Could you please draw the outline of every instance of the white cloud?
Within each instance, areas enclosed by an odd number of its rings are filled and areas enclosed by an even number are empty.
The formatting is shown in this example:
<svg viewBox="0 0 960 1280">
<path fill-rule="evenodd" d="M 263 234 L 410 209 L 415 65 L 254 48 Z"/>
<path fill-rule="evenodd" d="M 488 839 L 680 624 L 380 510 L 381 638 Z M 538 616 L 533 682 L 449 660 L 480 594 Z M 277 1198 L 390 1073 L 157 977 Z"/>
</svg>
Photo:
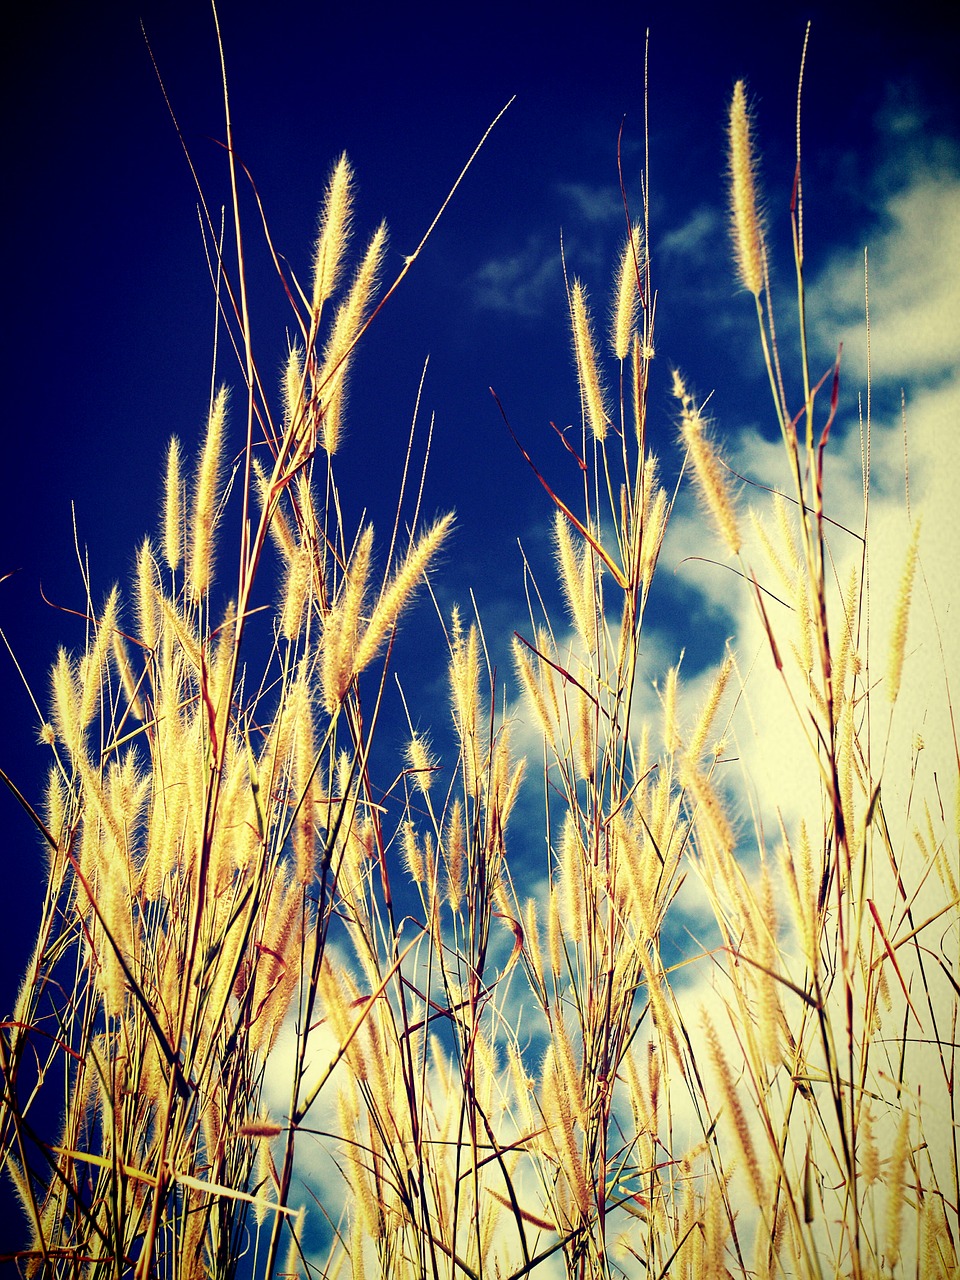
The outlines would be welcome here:
<svg viewBox="0 0 960 1280">
<path fill-rule="evenodd" d="M 512 255 L 490 259 L 479 267 L 472 275 L 469 282 L 475 304 L 481 308 L 527 316 L 541 315 L 547 300 L 557 289 L 561 279 L 559 245 L 547 247 L 542 238 L 531 234 L 522 250 Z"/>
<path fill-rule="evenodd" d="M 622 199 L 616 190 L 607 185 L 600 187 L 592 187 L 582 183 L 567 182 L 558 184 L 556 188 L 559 194 L 573 204 L 578 220 L 594 223 L 610 223 L 625 227 L 625 218 Z"/>
<path fill-rule="evenodd" d="M 910 182 L 885 197 L 869 241 L 871 337 L 872 417 L 869 445 L 870 479 L 869 635 L 874 670 L 881 676 L 910 528 L 905 506 L 908 474 L 912 517 L 922 519 L 921 575 L 914 593 L 902 709 L 894 717 L 925 724 L 948 753 L 951 745 L 943 695 L 943 665 L 955 680 L 959 674 L 957 617 L 960 607 L 955 566 L 960 560 L 960 524 L 955 513 L 960 486 L 960 271 L 960 178 L 921 163 Z M 676 564 L 679 581 L 694 586 L 733 631 L 743 665 L 750 670 L 749 701 L 755 726 L 742 746 L 766 781 L 754 783 L 760 795 L 773 796 L 791 818 L 809 810 L 810 794 L 819 786 L 815 764 L 803 783 L 804 771 L 789 766 L 807 755 L 802 731 L 767 660 L 764 632 L 748 592 L 735 586 L 728 569 L 703 564 L 703 556 L 731 563 L 701 513 L 680 502 L 668 535 L 666 569 Z M 832 573 L 843 584 L 862 553 L 864 433 L 857 417 L 866 415 L 866 342 L 863 315 L 863 257 L 855 250 L 836 255 L 809 288 L 808 303 L 814 338 L 829 351 L 843 338 L 840 412 L 826 453 L 824 502 L 827 515 L 850 531 L 828 528 Z M 754 428 L 731 434 L 729 422 L 719 422 L 729 462 L 742 475 L 792 494 L 782 442 L 765 440 Z M 909 743 L 900 743 L 895 731 L 888 748 L 889 786 L 899 771 L 909 778 Z M 699 212 L 676 235 L 680 244 L 694 245 L 710 221 Z M 743 554 L 764 584 L 763 558 L 754 539 Z M 740 501 L 765 506 L 764 494 L 743 486 Z M 821 427 L 829 389 L 821 390 L 817 405 Z M 783 609 L 771 602 L 770 621 L 776 626 Z M 788 379 L 794 373 L 784 352 Z M 903 425 L 899 388 L 904 392 Z"/>
<path fill-rule="evenodd" d="M 891 195 L 886 201 L 883 226 L 867 242 L 871 328 L 871 366 L 874 380 L 904 382 L 917 378 L 938 377 L 956 370 L 960 346 L 960 181 L 952 175 L 923 173 L 912 185 Z M 846 368 L 865 378 L 867 349 L 864 321 L 865 285 L 863 257 L 835 259 L 813 289 L 818 305 L 818 332 L 829 346 L 835 346 L 838 334 L 843 340 Z"/>
<path fill-rule="evenodd" d="M 725 245 L 719 210 L 709 206 L 702 206 L 693 212 L 683 224 L 663 234 L 659 240 L 659 250 L 665 254 L 691 258 L 698 262 L 707 255 L 708 251 L 715 254 L 717 243 Z"/>
<path fill-rule="evenodd" d="M 953 266 L 960 258 L 960 181 L 920 174 L 914 184 L 889 197 L 883 229 L 873 239 L 870 260 L 871 347 L 874 388 L 870 446 L 869 561 L 869 637 L 873 670 L 882 678 L 910 526 L 906 508 L 906 474 L 909 478 L 912 518 L 922 520 L 920 559 L 923 579 L 915 589 L 902 703 L 895 714 L 888 748 L 885 789 L 910 776 L 910 740 L 914 728 L 926 725 L 924 736 L 946 754 L 941 769 L 950 767 L 952 737 L 943 696 L 943 665 L 954 680 L 959 676 L 957 628 L 960 594 L 955 566 L 960 558 L 960 527 L 956 515 L 956 496 L 960 489 L 960 275 Z M 844 339 L 846 422 L 839 423 L 826 454 L 825 507 L 831 517 L 855 531 L 863 530 L 862 443 L 851 381 L 866 374 L 864 322 L 854 320 L 863 283 L 862 262 L 855 254 L 836 259 L 813 287 L 820 336 L 840 332 Z M 783 732 L 785 714 L 771 690 L 759 693 L 758 723 L 768 728 L 760 733 L 756 754 L 766 767 L 786 764 L 798 745 Z M 769 483 L 783 483 L 787 476 L 775 457 L 782 449 L 746 432 L 741 436 L 734 465 Z M 834 529 L 829 536 L 837 580 L 845 583 L 862 550 L 858 539 Z M 761 644 L 759 626 L 753 608 L 741 611 L 737 630 L 746 653 Z M 904 425 L 901 420 L 899 393 L 884 392 L 884 384 L 904 387 Z M 874 726 L 885 739 L 887 725 Z M 904 426 L 909 469 L 905 469 Z M 859 403 L 866 404 L 865 386 Z"/>
</svg>

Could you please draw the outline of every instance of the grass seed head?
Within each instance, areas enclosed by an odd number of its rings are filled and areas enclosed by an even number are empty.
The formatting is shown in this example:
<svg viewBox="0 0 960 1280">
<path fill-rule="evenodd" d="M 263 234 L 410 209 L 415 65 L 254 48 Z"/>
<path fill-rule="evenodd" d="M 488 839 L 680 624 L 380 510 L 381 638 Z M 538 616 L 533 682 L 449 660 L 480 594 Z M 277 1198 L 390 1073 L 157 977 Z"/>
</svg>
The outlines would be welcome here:
<svg viewBox="0 0 960 1280">
<path fill-rule="evenodd" d="M 163 519 L 164 543 L 164 557 L 169 568 L 174 571 L 179 567 L 183 555 L 184 537 L 183 488 L 181 446 L 178 438 L 174 435 L 169 441 L 165 477 Z"/>
<path fill-rule="evenodd" d="M 735 507 L 727 475 L 715 446 L 706 433 L 705 424 L 700 412 L 677 373 L 674 374 L 674 393 L 681 405 L 680 436 L 694 469 L 694 477 L 699 497 L 731 555 L 738 555 L 742 541 Z"/>
<path fill-rule="evenodd" d="M 764 287 L 765 248 L 762 218 L 758 206 L 752 138 L 752 124 L 747 104 L 745 83 L 740 79 L 735 85 L 729 113 L 728 133 L 731 222 L 736 266 L 742 285 L 757 298 Z"/>
<path fill-rule="evenodd" d="M 224 386 L 216 394 L 208 419 L 204 444 L 194 483 L 192 519 L 190 528 L 188 578 L 190 593 L 193 600 L 198 601 L 208 590 L 212 581 L 215 544 L 215 527 L 223 456 L 226 412 L 228 393 Z"/>
<path fill-rule="evenodd" d="M 317 316 L 323 304 L 334 292 L 341 276 L 344 258 L 349 241 L 352 216 L 354 176 L 346 155 L 342 153 L 332 173 L 326 191 L 320 219 L 320 231 L 315 245 L 312 299 L 313 311 Z"/>
<path fill-rule="evenodd" d="M 355 275 L 349 294 L 337 310 L 332 330 L 323 353 L 323 362 L 318 378 L 323 406 L 321 440 L 326 453 L 332 456 L 336 451 L 340 440 L 348 369 L 352 352 L 368 316 L 370 302 L 376 290 L 386 250 L 387 236 L 386 223 L 381 223 L 371 239 L 363 259 Z"/>
<path fill-rule="evenodd" d="M 611 331 L 611 344 L 615 357 L 621 361 L 626 360 L 634 343 L 639 299 L 638 278 L 642 279 L 644 267 L 644 249 L 642 226 L 635 224 L 622 250 L 618 270 Z"/>
<path fill-rule="evenodd" d="M 891 705 L 896 702 L 900 690 L 907 634 L 909 614 L 918 552 L 920 525 L 918 520 L 914 525 L 903 568 L 891 634 L 886 682 L 887 695 Z"/>
<path fill-rule="evenodd" d="M 587 423 L 595 439 L 604 440 L 610 420 L 604 401 L 604 393 L 597 366 L 596 351 L 585 292 L 580 281 L 574 280 L 571 297 L 571 313 L 575 356 Z"/>
</svg>

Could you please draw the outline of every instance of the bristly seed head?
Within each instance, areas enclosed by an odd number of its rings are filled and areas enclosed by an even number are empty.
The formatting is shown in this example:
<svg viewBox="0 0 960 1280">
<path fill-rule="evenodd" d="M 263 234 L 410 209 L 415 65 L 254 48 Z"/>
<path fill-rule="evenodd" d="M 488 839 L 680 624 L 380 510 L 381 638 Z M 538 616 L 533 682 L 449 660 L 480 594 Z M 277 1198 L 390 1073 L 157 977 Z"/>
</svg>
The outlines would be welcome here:
<svg viewBox="0 0 960 1280">
<path fill-rule="evenodd" d="M 600 441 L 604 438 L 610 419 L 605 406 L 603 389 L 597 367 L 596 353 L 585 292 L 580 281 L 574 280 L 571 296 L 571 310 L 575 355 L 587 422 L 595 438 Z"/>
<path fill-rule="evenodd" d="M 320 229 L 315 248 L 312 303 L 315 314 L 335 290 L 340 278 L 351 226 L 353 199 L 353 173 L 347 158 L 343 153 L 334 169 L 327 187 L 320 223 Z"/>
<path fill-rule="evenodd" d="M 683 445 L 694 468 L 694 477 L 701 500 L 732 555 L 738 555 L 742 541 L 733 498 L 716 448 L 704 429 L 704 420 L 692 396 L 688 393 L 679 373 L 674 371 L 674 394 L 681 404 L 680 432 Z"/>
<path fill-rule="evenodd" d="M 730 200 L 735 258 L 739 277 L 744 287 L 757 298 L 764 286 L 764 272 L 765 250 L 762 219 L 758 210 L 750 117 L 747 105 L 745 83 L 741 80 L 736 83 L 730 108 L 728 129 L 729 155 Z"/>
</svg>

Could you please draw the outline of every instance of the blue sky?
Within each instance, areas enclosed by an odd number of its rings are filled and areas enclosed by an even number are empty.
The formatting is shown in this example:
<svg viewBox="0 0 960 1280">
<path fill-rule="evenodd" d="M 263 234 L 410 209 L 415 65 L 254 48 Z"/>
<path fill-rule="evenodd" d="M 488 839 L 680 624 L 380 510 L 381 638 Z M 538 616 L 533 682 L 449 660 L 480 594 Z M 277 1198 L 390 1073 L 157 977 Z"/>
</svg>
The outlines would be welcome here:
<svg viewBox="0 0 960 1280">
<path fill-rule="evenodd" d="M 358 229 L 388 219 L 394 268 L 412 250 L 487 124 L 515 96 L 415 268 L 371 332 L 354 378 L 339 482 L 355 506 L 392 509 L 421 367 L 430 354 L 423 410 L 437 415 L 425 513 L 456 508 L 460 530 L 436 586 L 444 603 L 475 593 L 491 634 L 522 624 L 518 543 L 546 556 L 546 499 L 509 438 L 487 388 L 494 386 L 517 433 L 556 486 L 573 481 L 550 425 L 576 421 L 578 401 L 566 321 L 559 241 L 602 315 L 622 226 L 616 177 L 616 135 L 624 117 L 624 175 L 639 206 L 645 28 L 650 27 L 651 247 L 658 290 L 659 383 L 651 392 L 652 445 L 675 472 L 669 369 L 678 363 L 734 441 L 758 460 L 772 427 L 750 303 L 734 286 L 725 231 L 723 117 L 734 80 L 746 77 L 757 113 L 776 274 L 790 292 L 788 213 L 797 71 L 806 19 L 813 20 L 804 109 L 809 268 L 823 284 L 815 329 L 819 361 L 830 362 L 839 325 L 856 330 L 862 288 L 855 265 L 868 238 L 878 243 L 875 311 L 884 413 L 897 418 L 900 379 L 928 399 L 956 379 L 956 296 L 943 283 L 954 267 L 960 182 L 956 32 L 919 5 L 889 25 L 864 8 L 823 4 L 693 12 L 633 4 L 478 6 L 337 7 L 298 0 L 284 6 L 225 2 L 220 10 L 239 154 L 255 178 L 277 247 L 305 274 L 323 185 L 334 158 L 346 149 L 359 177 Z M 41 703 L 57 644 L 80 644 L 83 595 L 73 544 L 71 503 L 98 600 L 131 570 L 135 547 L 155 523 L 165 442 L 174 431 L 188 444 L 197 439 L 209 394 L 213 306 L 189 174 L 145 48 L 140 18 L 212 206 L 227 198 L 219 74 L 212 20 L 205 3 L 66 5 L 31 16 L 8 39 L 3 89 L 7 130 L 5 420 L 0 519 L 0 577 L 0 623 Z M 39 795 L 44 763 L 29 702 L 11 662 L 0 652 L 1 764 L 31 796 Z M 8 893 L 27 923 L 38 904 L 40 856 L 32 833 L 9 796 L 0 796 Z M 285 309 L 247 201 L 255 331 L 264 365 L 283 358 Z M 667 566 L 661 636 L 680 624 L 722 647 L 728 622 L 717 587 L 687 593 Z M 13 929 L 0 942 L 3 1005 L 8 1006 L 29 938 Z M 443 652 L 438 641 L 405 661 L 413 679 L 440 680 Z M 853 344 L 846 414 L 854 416 L 863 371 Z M 939 272 L 927 252 L 933 240 L 943 245 Z M 926 465 L 922 438 L 915 445 L 918 477 Z"/>
</svg>

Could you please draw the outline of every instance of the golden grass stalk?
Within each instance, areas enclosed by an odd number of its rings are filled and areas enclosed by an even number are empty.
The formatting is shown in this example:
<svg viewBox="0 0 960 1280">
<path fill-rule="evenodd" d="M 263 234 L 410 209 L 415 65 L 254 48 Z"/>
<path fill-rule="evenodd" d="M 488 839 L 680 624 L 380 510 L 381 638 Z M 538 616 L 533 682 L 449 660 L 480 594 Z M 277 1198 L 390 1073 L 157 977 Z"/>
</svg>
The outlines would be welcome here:
<svg viewBox="0 0 960 1280">
<path fill-rule="evenodd" d="M 294 831 L 294 850 L 296 857 L 297 879 L 301 885 L 308 886 L 312 883 L 316 869 L 319 818 L 318 785 L 315 775 L 318 760 L 315 729 L 311 679 L 304 663 L 298 675 L 293 702 L 294 711 L 293 782 L 293 798 L 298 807 Z"/>
<path fill-rule="evenodd" d="M 584 288 L 579 280 L 574 280 L 571 292 L 571 317 L 575 356 L 587 423 L 595 439 L 603 440 L 610 420 L 604 401 L 604 394 L 597 366 L 596 349 L 592 335 L 590 318 Z"/>
<path fill-rule="evenodd" d="M 645 507 L 642 534 L 640 573 L 644 599 L 648 593 L 665 535 L 669 513 L 669 501 L 667 493 L 662 487 L 658 487 L 650 505 Z M 650 468 L 655 474 L 655 463 Z"/>
<path fill-rule="evenodd" d="M 718 1082 L 722 1103 L 723 1121 L 739 1152 L 743 1169 L 752 1192 L 755 1204 L 762 1212 L 768 1208 L 768 1189 L 747 1119 L 747 1111 L 741 1098 L 739 1083 L 735 1076 L 735 1069 L 728 1055 L 723 1048 L 716 1030 L 705 1009 L 702 1014 L 708 1054 Z"/>
<path fill-rule="evenodd" d="M 344 698 L 357 669 L 355 658 L 370 570 L 373 536 L 373 525 L 367 525 L 359 536 L 352 552 L 336 603 L 323 619 L 321 680 L 324 705 L 328 713 L 333 714 Z"/>
<path fill-rule="evenodd" d="M 223 456 L 225 422 L 228 393 L 223 386 L 216 395 L 208 417 L 203 449 L 194 482 L 191 521 L 190 556 L 188 566 L 188 583 L 191 596 L 196 602 L 207 593 L 212 579 L 215 547 L 215 525 Z"/>
<path fill-rule="evenodd" d="M 735 85 L 729 112 L 728 129 L 728 153 L 731 219 L 736 267 L 742 285 L 757 298 L 764 287 L 764 272 L 765 250 L 762 218 L 758 207 L 751 121 L 746 98 L 745 82 L 739 79 Z"/>
<path fill-rule="evenodd" d="M 177 436 L 172 436 L 168 446 L 164 491 L 163 520 L 164 537 L 163 542 L 165 560 L 169 568 L 174 571 L 179 567 L 183 556 L 184 532 L 183 488 L 181 446 Z"/>
<path fill-rule="evenodd" d="M 256 1054 L 268 1055 L 275 1041 L 295 990 L 301 979 L 301 952 L 305 906 L 302 885 L 295 875 L 282 877 L 274 887 L 266 920 L 251 998 L 252 1020 L 250 1031 L 250 1047 Z"/>
<path fill-rule="evenodd" d="M 387 238 L 386 225 L 382 223 L 375 232 L 354 278 L 348 297 L 339 305 L 330 335 L 325 346 L 318 380 L 323 402 L 321 441 L 328 455 L 335 454 L 340 443 L 348 364 L 350 355 L 366 320 L 370 301 L 376 289 L 385 254 Z"/>
<path fill-rule="evenodd" d="M 283 584 L 280 629 L 285 639 L 292 643 L 300 636 L 311 599 L 314 563 L 313 547 L 309 541 L 302 541 L 296 548 L 286 566 Z"/>
<path fill-rule="evenodd" d="M 581 541 L 578 547 L 574 544 L 569 522 L 562 511 L 556 510 L 554 517 L 554 532 L 557 562 L 560 572 L 563 590 L 571 616 L 581 640 L 588 653 L 596 653 L 598 639 L 597 633 L 596 574 L 593 552 Z"/>
<path fill-rule="evenodd" d="M 346 154 L 342 154 L 334 168 L 328 183 L 320 218 L 320 231 L 315 245 L 312 296 L 312 308 L 317 316 L 323 304 L 334 292 L 339 282 L 349 241 L 352 212 L 354 176 Z"/>
<path fill-rule="evenodd" d="M 283 408 L 284 422 L 288 429 L 294 428 L 300 417 L 303 406 L 304 376 L 305 374 L 303 349 L 294 342 L 290 348 L 281 379 L 281 392 Z"/>
<path fill-rule="evenodd" d="M 645 252 L 641 225 L 637 223 L 633 227 L 622 248 L 615 288 L 615 301 L 611 329 L 611 345 L 615 358 L 623 362 L 631 352 L 636 334 L 637 313 L 639 304 L 638 280 L 643 278 Z"/>
<path fill-rule="evenodd" d="M 572 1193 L 575 1211 L 571 1225 L 588 1218 L 590 1211 L 590 1187 L 580 1148 L 574 1128 L 574 1114 L 564 1072 L 558 1061 L 558 1046 L 551 1041 L 545 1053 L 541 1070 L 541 1106 L 545 1115 L 551 1122 L 551 1134 L 555 1147 L 560 1183 Z"/>
<path fill-rule="evenodd" d="M 136 677 L 131 660 L 129 651 L 123 635 L 119 629 L 115 629 L 111 638 L 113 659 L 121 679 L 130 714 L 142 721 L 145 717 L 144 709 L 141 700 Z"/>
<path fill-rule="evenodd" d="M 679 674 L 679 663 L 672 665 L 668 671 L 662 696 L 663 720 L 663 739 L 666 750 L 674 755 L 680 751 L 682 743 L 678 720 L 677 705 Z"/>
<path fill-rule="evenodd" d="M 577 727 L 574 739 L 577 771 L 581 779 L 588 782 L 594 778 L 597 767 L 597 727 L 596 723 L 597 711 L 594 699 L 582 689 L 578 689 L 574 695 L 577 709 Z"/>
<path fill-rule="evenodd" d="M 410 548 L 398 570 L 382 592 L 372 612 L 369 623 L 359 639 L 353 665 L 357 673 L 363 671 L 375 657 L 388 635 L 394 628 L 401 613 L 408 603 L 435 556 L 452 529 L 454 516 L 450 513 L 436 520 Z"/>
<path fill-rule="evenodd" d="M 108 684 L 108 659 L 113 649 L 113 638 L 117 628 L 117 617 L 119 605 L 119 589 L 115 586 L 107 597 L 100 620 L 94 620 L 94 641 L 77 664 L 76 679 L 78 694 L 77 718 L 80 731 L 86 731 L 91 724 L 102 701 L 109 697 Z"/>
<path fill-rule="evenodd" d="M 53 707 L 52 722 L 57 739 L 61 742 L 73 753 L 79 749 L 84 727 L 81 722 L 79 711 L 80 698 L 75 671 L 66 649 L 60 648 L 52 673 L 52 691 Z"/>
<path fill-rule="evenodd" d="M 512 640 L 512 649 L 515 668 L 529 706 L 532 710 L 540 732 L 551 749 L 556 750 L 556 737 L 538 674 L 535 671 L 527 647 L 515 636 Z"/>
<path fill-rule="evenodd" d="M 886 1218 L 886 1228 L 884 1240 L 884 1257 L 891 1269 L 895 1268 L 900 1256 L 907 1167 L 911 1157 L 910 1126 L 910 1111 L 905 1107 L 901 1113 L 893 1148 L 889 1157 L 889 1167 L 886 1181 L 887 1201 L 885 1210 Z"/>
<path fill-rule="evenodd" d="M 751 940 L 755 953 L 752 957 L 758 965 L 755 974 L 759 1046 L 766 1064 L 771 1070 L 780 1065 L 780 1032 L 783 1019 L 780 997 L 780 985 L 777 980 L 779 965 L 777 917 L 774 881 L 768 864 L 765 860 L 762 865 L 759 898 L 760 911 L 756 938 Z"/>
<path fill-rule="evenodd" d="M 425 867 L 425 862 L 414 824 L 410 821 L 405 821 L 401 830 L 401 844 L 405 865 L 412 880 L 419 885 L 425 884 L 427 880 L 427 873 Z"/>
<path fill-rule="evenodd" d="M 261 511 L 271 507 L 271 516 L 268 527 L 271 538 L 287 562 L 293 558 L 297 549 L 297 539 L 283 510 L 276 502 L 271 500 L 270 480 L 258 458 L 253 458 L 252 469 L 256 487 L 256 495 L 260 503 Z"/>
<path fill-rule="evenodd" d="M 449 670 L 451 706 L 455 727 L 458 735 L 467 788 L 473 792 L 480 765 L 480 749 L 478 737 L 481 716 L 479 685 L 479 645 L 476 627 L 472 625 L 464 637 L 459 611 L 455 609 L 451 621 L 451 648 Z"/>
<path fill-rule="evenodd" d="M 895 703 L 899 694 L 905 651 L 910 607 L 919 546 L 920 522 L 916 521 L 914 525 L 902 572 L 892 625 L 885 685 L 888 699 L 891 705 Z"/>
<path fill-rule="evenodd" d="M 738 555 L 742 541 L 737 517 L 728 479 L 716 449 L 706 432 L 704 421 L 692 398 L 686 390 L 680 375 L 674 372 L 674 394 L 681 404 L 681 439 L 693 466 L 698 495 L 704 508 L 712 519 L 716 529 L 732 555 Z"/>
<path fill-rule="evenodd" d="M 558 852 L 558 892 L 564 936 L 575 945 L 583 945 L 586 941 L 588 924 L 593 912 L 588 913 L 587 893 L 588 889 L 587 878 L 590 873 L 589 863 L 585 865 L 580 834 L 574 813 L 568 810 L 564 817 Z"/>
<path fill-rule="evenodd" d="M 701 708 L 695 725 L 685 749 L 685 756 L 690 766 L 694 770 L 698 768 L 706 746 L 707 739 L 712 730 L 718 710 L 734 669 L 733 657 L 728 653 L 723 660 Z M 668 678 L 668 696 L 670 691 L 670 683 Z"/>
<path fill-rule="evenodd" d="M 437 767 L 437 762 L 430 752 L 428 741 L 421 735 L 415 733 L 411 738 L 407 747 L 407 763 L 417 788 L 425 798 L 428 794 L 432 785 L 434 772 Z"/>
</svg>

